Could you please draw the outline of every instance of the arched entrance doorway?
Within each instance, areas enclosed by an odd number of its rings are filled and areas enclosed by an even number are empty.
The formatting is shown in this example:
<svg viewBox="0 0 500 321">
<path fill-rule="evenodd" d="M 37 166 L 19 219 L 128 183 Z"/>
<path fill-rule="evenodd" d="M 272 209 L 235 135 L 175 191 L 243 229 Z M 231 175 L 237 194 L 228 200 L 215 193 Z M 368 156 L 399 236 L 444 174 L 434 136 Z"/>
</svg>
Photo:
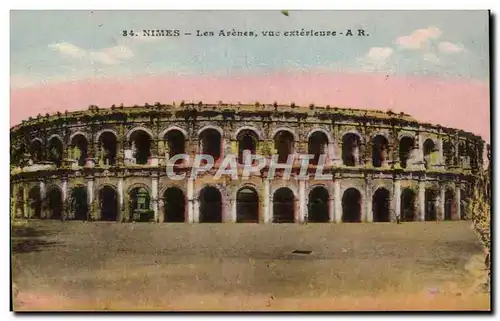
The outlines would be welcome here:
<svg viewBox="0 0 500 321">
<path fill-rule="evenodd" d="M 425 220 L 428 221 L 435 221 L 437 218 L 437 204 L 438 193 L 436 190 L 430 189 L 426 189 L 425 194 Z"/>
<path fill-rule="evenodd" d="M 29 217 L 32 218 L 41 218 L 42 201 L 41 200 L 40 189 L 37 185 L 36 187 L 31 188 L 28 194 L 28 202 L 30 213 Z"/>
<path fill-rule="evenodd" d="M 342 222 L 361 222 L 361 194 L 357 189 L 353 188 L 348 188 L 344 193 L 342 199 L 342 210 L 343 208 L 342 217 Z"/>
<path fill-rule="evenodd" d="M 75 220 L 87 220 L 88 211 L 87 194 L 86 188 L 82 186 L 78 186 L 73 189 L 71 193 L 71 202 L 70 206 Z"/>
<path fill-rule="evenodd" d="M 199 216 L 200 214 L 199 221 L 203 223 L 222 223 L 222 197 L 220 191 L 216 187 L 210 186 L 206 186 L 200 191 L 199 200 L 200 207 Z"/>
<path fill-rule="evenodd" d="M 293 223 L 295 220 L 295 198 L 293 192 L 288 188 L 282 187 L 275 192 L 273 196 L 273 223 Z"/>
<path fill-rule="evenodd" d="M 129 203 L 130 217 L 133 221 L 140 222 L 148 222 L 154 220 L 154 213 L 150 206 L 150 197 L 149 192 L 146 188 L 142 187 L 137 187 L 129 190 Z"/>
<path fill-rule="evenodd" d="M 309 194 L 308 207 L 308 222 L 329 222 L 329 211 L 328 206 L 329 194 L 326 188 L 322 186 L 317 186 L 311 190 Z"/>
<path fill-rule="evenodd" d="M 416 219 L 416 194 L 412 189 L 406 188 L 402 190 L 401 197 L 401 220 L 405 222 L 409 222 L 417 220 Z"/>
<path fill-rule="evenodd" d="M 236 201 L 237 203 L 237 222 L 248 223 L 258 223 L 259 215 L 259 198 L 257 193 L 254 188 L 250 187 L 242 187 L 237 193 Z"/>
<path fill-rule="evenodd" d="M 48 206 L 48 218 L 53 219 L 62 219 L 63 202 L 62 197 L 62 193 L 60 189 L 56 187 L 54 187 L 49 190 L 47 194 Z"/>
<path fill-rule="evenodd" d="M 118 200 L 117 193 L 114 188 L 108 186 L 104 186 L 99 192 L 100 219 L 103 221 L 117 221 L 118 215 Z"/>
<path fill-rule="evenodd" d="M 445 208 L 444 219 L 447 220 L 452 220 L 455 213 L 455 196 L 453 190 L 449 189 L 447 189 L 445 193 Z"/>
<path fill-rule="evenodd" d="M 186 200 L 183 192 L 180 188 L 174 187 L 170 187 L 165 191 L 164 196 L 164 222 L 184 222 L 185 220 Z"/>
<path fill-rule="evenodd" d="M 388 190 L 384 188 L 380 188 L 375 191 L 372 198 L 373 222 L 390 222 L 390 194 Z"/>
</svg>

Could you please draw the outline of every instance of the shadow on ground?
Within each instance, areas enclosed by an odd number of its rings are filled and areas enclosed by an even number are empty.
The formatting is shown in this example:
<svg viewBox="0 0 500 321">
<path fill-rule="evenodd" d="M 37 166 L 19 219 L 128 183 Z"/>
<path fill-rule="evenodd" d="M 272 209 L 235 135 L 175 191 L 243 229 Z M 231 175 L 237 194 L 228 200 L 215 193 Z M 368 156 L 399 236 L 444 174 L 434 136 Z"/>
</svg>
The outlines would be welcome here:
<svg viewBox="0 0 500 321">
<path fill-rule="evenodd" d="M 37 228 L 29 226 L 17 226 L 13 225 L 11 230 L 12 234 L 12 240 L 11 245 L 13 254 L 34 252 L 43 250 L 49 247 L 54 247 L 60 244 L 60 242 L 50 241 L 46 239 L 52 234 L 49 230 L 45 229 Z"/>
</svg>

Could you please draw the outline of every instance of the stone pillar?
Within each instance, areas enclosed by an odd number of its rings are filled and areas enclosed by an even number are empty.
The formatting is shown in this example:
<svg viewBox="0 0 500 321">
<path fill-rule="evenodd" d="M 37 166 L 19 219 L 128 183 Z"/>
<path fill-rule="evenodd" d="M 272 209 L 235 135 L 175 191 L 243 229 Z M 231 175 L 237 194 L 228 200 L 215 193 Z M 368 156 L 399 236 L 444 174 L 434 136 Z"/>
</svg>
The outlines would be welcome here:
<svg viewBox="0 0 500 321">
<path fill-rule="evenodd" d="M 269 224 L 272 222 L 271 211 L 270 196 L 271 198 L 270 191 L 270 183 L 268 179 L 264 177 L 263 184 L 263 190 L 262 194 L 263 200 L 263 220 L 265 224 Z"/>
<path fill-rule="evenodd" d="M 299 179 L 299 214 L 297 220 L 298 223 L 302 223 L 306 222 L 307 208 L 307 206 L 305 198 L 305 180 L 301 179 Z"/>
<path fill-rule="evenodd" d="M 331 195 L 328 200 L 328 205 L 327 203 L 328 209 L 329 222 L 331 223 L 335 222 L 335 215 L 334 217 L 335 209 L 334 199 Z"/>
<path fill-rule="evenodd" d="M 394 211 L 393 211 L 395 218 L 394 216 L 393 218 L 391 214 L 391 221 L 397 219 L 401 220 L 401 183 L 398 177 L 394 182 L 394 190 L 393 194 L 394 204 Z"/>
<path fill-rule="evenodd" d="M 418 220 L 421 221 L 425 221 L 425 183 L 424 181 L 420 181 L 419 184 L 418 200 L 419 208 L 419 215 Z"/>
<path fill-rule="evenodd" d="M 334 141 L 329 141 L 328 145 L 327 146 L 327 155 L 328 155 L 326 163 L 327 166 L 330 167 L 335 163 L 336 154 L 335 151 L 335 146 Z"/>
<path fill-rule="evenodd" d="M 124 202 L 123 183 L 123 177 L 119 177 L 117 188 L 118 196 L 118 206 L 119 204 L 118 212 L 119 210 L 118 217 L 119 215 L 118 220 L 123 222 L 126 219 L 124 214 Z"/>
<path fill-rule="evenodd" d="M 190 176 L 187 180 L 187 201 L 188 213 L 187 222 L 189 223 L 193 223 L 195 222 L 194 211 L 194 205 L 195 207 L 194 200 L 194 195 L 193 197 L 194 191 L 194 181 Z"/>
<path fill-rule="evenodd" d="M 152 190 L 151 201 L 152 209 L 154 213 L 154 220 L 155 222 L 159 222 L 159 218 L 158 201 L 158 175 L 157 173 L 153 173 L 152 178 Z"/>
<path fill-rule="evenodd" d="M 199 223 L 200 221 L 200 211 L 199 213 L 200 208 L 199 203 L 199 201 L 196 197 L 193 202 L 193 223 Z"/>
<path fill-rule="evenodd" d="M 340 180 L 339 178 L 335 178 L 334 183 L 334 211 L 333 215 L 335 224 L 336 223 L 338 223 L 342 222 L 342 210 L 341 197 Z"/>
<path fill-rule="evenodd" d="M 230 202 L 230 211 L 229 222 L 234 223 L 238 222 L 237 221 L 237 203 L 236 199 L 231 199 Z"/>
<path fill-rule="evenodd" d="M 365 183 L 365 206 L 366 212 L 364 218 L 362 215 L 361 220 L 362 221 L 369 222 L 373 222 L 373 217 L 372 200 L 373 196 L 372 189 L 371 178 L 367 178 L 366 182 Z"/>
<path fill-rule="evenodd" d="M 45 183 L 44 181 L 40 181 L 39 184 L 40 194 L 41 204 L 41 208 L 40 217 L 42 218 L 46 218 L 46 201 L 47 203 L 46 196 L 46 190 Z"/>
<path fill-rule="evenodd" d="M 28 202 L 28 192 L 29 194 L 28 188 L 23 188 L 23 210 L 25 218 L 31 218 L 31 209 Z"/>
<path fill-rule="evenodd" d="M 93 203 L 94 199 L 93 190 L 94 190 L 93 185 L 93 179 L 91 179 L 87 181 L 87 187 L 88 207 L 90 212 L 87 217 L 91 220 L 93 220 L 97 219 L 99 210 L 97 207 L 93 206 L 94 202 Z"/>
<path fill-rule="evenodd" d="M 461 218 L 461 192 L 460 185 L 457 185 L 455 188 L 455 205 L 456 209 L 453 214 L 454 214 L 454 217 L 451 218 L 454 220 L 460 220 Z"/>
<path fill-rule="evenodd" d="M 443 185 L 441 185 L 440 188 L 440 193 L 438 201 L 437 207 L 436 207 L 438 211 L 436 217 L 437 215 L 437 220 L 444 220 L 445 218 L 445 204 L 446 196 L 445 198 L 446 192 L 446 187 Z"/>
<path fill-rule="evenodd" d="M 67 178 L 63 178 L 62 181 L 62 212 L 61 217 L 62 215 L 62 220 L 66 220 L 70 216 L 68 212 L 70 211 L 70 206 L 67 206 Z"/>
</svg>

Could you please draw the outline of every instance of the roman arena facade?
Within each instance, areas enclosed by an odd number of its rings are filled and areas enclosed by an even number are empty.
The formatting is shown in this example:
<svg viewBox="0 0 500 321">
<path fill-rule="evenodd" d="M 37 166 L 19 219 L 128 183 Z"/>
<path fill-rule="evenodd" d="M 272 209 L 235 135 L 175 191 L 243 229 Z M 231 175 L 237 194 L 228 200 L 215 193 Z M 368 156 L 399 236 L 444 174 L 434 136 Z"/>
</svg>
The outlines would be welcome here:
<svg viewBox="0 0 500 321">
<path fill-rule="evenodd" d="M 270 104 L 183 103 L 170 105 L 157 104 L 131 107 L 115 106 L 106 109 L 91 105 L 87 110 L 34 116 L 11 128 L 11 214 L 14 218 L 125 222 L 135 221 L 164 223 L 177 222 L 194 223 L 213 222 L 236 223 L 371 222 L 452 220 L 464 219 L 473 173 L 481 166 L 484 142 L 479 136 L 460 130 L 417 121 L 409 115 L 382 111 L 347 109 L 328 106 L 305 106 Z M 314 174 L 319 155 L 327 155 L 323 172 L 333 175 L 331 179 L 304 178 L 299 175 L 300 161 L 294 161 L 291 179 L 283 180 L 280 169 L 272 180 L 267 177 L 268 165 L 246 179 L 234 179 L 227 175 L 215 181 L 214 174 L 225 155 L 234 154 L 240 163 L 244 152 L 269 157 L 276 154 L 280 163 L 290 154 L 315 154 L 307 170 Z M 194 179 L 190 175 L 192 162 L 177 162 L 174 171 L 187 174 L 184 180 L 169 180 L 166 169 L 166 157 L 184 153 L 193 156 L 201 153 L 213 156 L 216 160 L 215 167 Z"/>
</svg>

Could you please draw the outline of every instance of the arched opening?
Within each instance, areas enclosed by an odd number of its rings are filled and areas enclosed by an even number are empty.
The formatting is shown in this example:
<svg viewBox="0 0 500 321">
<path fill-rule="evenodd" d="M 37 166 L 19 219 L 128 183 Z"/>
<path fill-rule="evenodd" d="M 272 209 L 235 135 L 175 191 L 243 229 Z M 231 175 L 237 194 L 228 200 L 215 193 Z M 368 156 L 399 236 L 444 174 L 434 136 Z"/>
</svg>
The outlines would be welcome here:
<svg viewBox="0 0 500 321">
<path fill-rule="evenodd" d="M 175 187 L 171 187 L 165 190 L 164 197 L 164 222 L 185 222 L 186 200 L 183 191 L 179 188 Z"/>
<path fill-rule="evenodd" d="M 258 142 L 258 135 L 252 130 L 246 129 L 239 132 L 237 136 L 238 146 L 238 161 L 241 165 L 245 163 L 245 155 L 255 155 L 256 153 Z"/>
<path fill-rule="evenodd" d="M 293 152 L 294 139 L 293 134 L 286 130 L 282 130 L 277 132 L 274 138 L 274 146 L 278 154 L 278 163 L 286 163 L 289 155 L 292 155 L 294 151 Z"/>
<path fill-rule="evenodd" d="M 361 142 L 359 136 L 353 133 L 346 133 L 342 138 L 342 158 L 344 166 L 355 166 L 359 164 L 360 156 L 360 148 Z"/>
<path fill-rule="evenodd" d="M 149 158 L 151 155 L 151 139 L 152 139 L 148 133 L 142 130 L 136 130 L 131 134 L 130 139 L 131 148 L 132 152 L 132 156 L 135 160 L 136 164 L 143 165 L 148 163 Z"/>
<path fill-rule="evenodd" d="M 31 189 L 28 194 L 28 204 L 30 212 L 29 218 L 41 218 L 42 201 L 41 199 L 40 188 L 37 186 Z"/>
<path fill-rule="evenodd" d="M 33 140 L 35 141 L 32 141 L 29 148 L 29 152 L 31 156 L 31 160 L 32 160 L 34 164 L 39 163 L 43 160 L 43 147 L 42 143 L 38 140 Z"/>
<path fill-rule="evenodd" d="M 389 143 L 388 142 L 387 138 L 382 135 L 378 135 L 373 138 L 372 143 L 372 163 L 373 167 L 380 167 L 384 166 L 388 158 Z"/>
<path fill-rule="evenodd" d="M 185 137 L 183 133 L 179 130 L 175 129 L 171 130 L 170 130 L 165 134 L 164 139 L 166 140 L 168 148 L 168 152 L 169 158 L 170 158 L 176 155 L 183 154 L 185 153 Z"/>
<path fill-rule="evenodd" d="M 443 144 L 443 155 L 445 163 L 446 168 L 450 168 L 453 164 L 454 153 L 453 148 L 453 144 L 449 141 L 444 141 Z"/>
<path fill-rule="evenodd" d="M 199 138 L 201 146 L 200 147 L 201 153 L 205 155 L 209 155 L 213 157 L 215 162 L 219 159 L 221 155 L 222 145 L 222 141 L 221 134 L 216 129 L 209 128 L 202 131 Z"/>
<path fill-rule="evenodd" d="M 376 222 L 390 222 L 390 193 L 387 189 L 383 188 L 379 188 L 374 192 L 372 199 L 373 221 Z"/>
<path fill-rule="evenodd" d="M 150 208 L 150 197 L 149 193 L 147 189 L 143 187 L 137 187 L 130 190 L 129 195 L 129 206 L 131 218 L 133 221 L 140 222 L 146 222 L 150 221 L 154 219 L 154 212 Z"/>
<path fill-rule="evenodd" d="M 78 135 L 74 136 L 71 143 L 72 149 L 72 158 L 77 161 L 79 167 L 80 166 L 84 166 L 87 157 L 87 153 L 88 143 L 86 138 L 82 135 Z"/>
<path fill-rule="evenodd" d="M 103 165 L 112 166 L 116 165 L 117 145 L 117 139 L 113 132 L 103 132 L 99 138 L 99 147 L 102 151 L 100 157 L 102 161 Z"/>
<path fill-rule="evenodd" d="M 329 143 L 327 135 L 323 132 L 319 131 L 315 131 L 309 138 L 308 141 L 308 154 L 315 156 L 311 161 L 312 164 L 317 165 L 319 160 L 320 156 L 323 155 L 327 156 L 328 152 L 328 145 Z"/>
<path fill-rule="evenodd" d="M 54 163 L 57 167 L 60 167 L 62 163 L 63 155 L 63 145 L 61 141 L 61 140 L 56 137 L 53 137 L 49 142 L 48 146 L 49 154 L 49 160 Z"/>
<path fill-rule="evenodd" d="M 63 203 L 61 190 L 58 188 L 54 187 L 49 190 L 47 194 L 48 206 L 48 218 L 53 219 L 61 219 L 62 217 Z"/>
<path fill-rule="evenodd" d="M 426 169 L 429 169 L 435 162 L 435 153 L 437 152 L 435 144 L 432 139 L 429 139 L 425 140 L 423 145 L 424 157 L 424 164 Z"/>
<path fill-rule="evenodd" d="M 15 208 L 16 212 L 14 213 L 16 218 L 24 218 L 25 215 L 24 210 L 24 189 L 21 187 L 19 187 L 17 193 L 17 195 L 15 195 Z"/>
<path fill-rule="evenodd" d="M 237 222 L 246 223 L 258 223 L 259 215 L 259 198 L 257 193 L 254 188 L 248 187 L 242 187 L 237 193 Z"/>
<path fill-rule="evenodd" d="M 438 193 L 436 190 L 430 189 L 426 189 L 425 194 L 425 220 L 428 221 L 433 221 L 437 220 L 437 207 Z"/>
<path fill-rule="evenodd" d="M 71 198 L 70 209 L 73 214 L 75 220 L 87 220 L 88 211 L 87 192 L 85 186 L 79 186 L 74 188 L 73 187 L 71 194 Z"/>
<path fill-rule="evenodd" d="M 415 143 L 413 138 L 406 136 L 400 140 L 399 147 L 399 154 L 400 166 L 403 168 L 407 168 L 409 159 L 410 159 L 411 153 L 413 149 Z"/>
<path fill-rule="evenodd" d="M 222 196 L 219 190 L 212 186 L 205 186 L 200 192 L 199 200 L 200 206 L 200 215 L 199 220 L 203 223 L 222 223 Z"/>
<path fill-rule="evenodd" d="M 361 222 L 361 194 L 357 189 L 353 188 L 348 188 L 344 193 L 342 199 L 342 222 Z"/>
<path fill-rule="evenodd" d="M 455 207 L 455 195 L 453 191 L 454 190 L 448 189 L 445 192 L 445 208 L 444 219 L 447 220 L 452 220 L 454 216 L 456 210 Z"/>
<path fill-rule="evenodd" d="M 295 198 L 293 192 L 289 188 L 283 187 L 274 192 L 273 199 L 273 223 L 293 223 L 295 220 Z"/>
<path fill-rule="evenodd" d="M 415 193 L 412 189 L 406 188 L 402 190 L 401 197 L 401 220 L 406 222 L 415 221 L 416 219 L 416 195 Z"/>
<path fill-rule="evenodd" d="M 309 194 L 308 207 L 308 222 L 329 222 L 329 211 L 328 206 L 329 194 L 326 188 L 321 186 L 318 186 L 311 190 Z"/>
<path fill-rule="evenodd" d="M 102 221 L 117 221 L 118 215 L 118 198 L 115 189 L 109 186 L 104 186 L 99 192 L 99 197 L 100 217 Z"/>
</svg>

